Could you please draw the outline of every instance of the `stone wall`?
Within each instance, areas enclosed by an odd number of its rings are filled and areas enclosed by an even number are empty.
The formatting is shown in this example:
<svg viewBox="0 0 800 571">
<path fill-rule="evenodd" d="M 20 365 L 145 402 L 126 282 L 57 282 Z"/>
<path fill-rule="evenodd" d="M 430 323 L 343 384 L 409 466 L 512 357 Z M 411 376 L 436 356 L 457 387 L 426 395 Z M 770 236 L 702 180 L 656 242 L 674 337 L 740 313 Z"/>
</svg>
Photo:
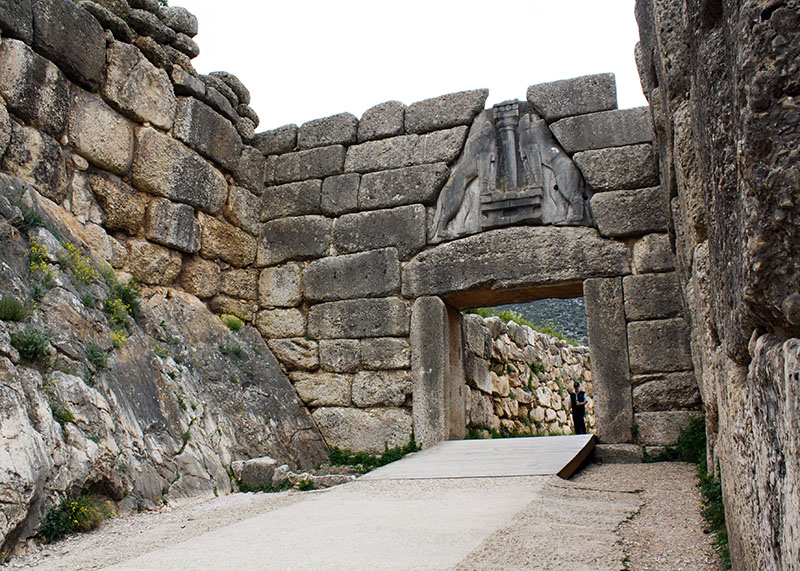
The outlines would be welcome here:
<svg viewBox="0 0 800 571">
<path fill-rule="evenodd" d="M 670 246 L 676 253 L 680 285 L 691 319 L 692 356 L 703 398 L 709 446 L 709 467 L 721 476 L 733 566 L 737 569 L 796 569 L 800 558 L 799 456 L 800 410 L 797 388 L 800 375 L 800 224 L 797 83 L 800 54 L 800 4 L 796 1 L 638 1 L 635 9 L 642 39 L 636 51 L 642 82 L 654 119 L 662 180 L 671 205 Z"/>
<path fill-rule="evenodd" d="M 570 393 L 576 380 L 580 382 L 589 399 L 586 409 L 586 424 L 589 432 L 594 432 L 595 424 L 592 377 L 588 347 L 573 346 L 566 342 L 513 322 L 504 323 L 497 317 L 484 318 L 467 314 L 464 320 L 465 355 L 464 360 L 465 381 L 469 387 L 466 398 L 467 428 L 479 429 L 484 436 L 494 433 L 544 435 L 573 434 L 574 427 L 569 410 Z"/>
</svg>

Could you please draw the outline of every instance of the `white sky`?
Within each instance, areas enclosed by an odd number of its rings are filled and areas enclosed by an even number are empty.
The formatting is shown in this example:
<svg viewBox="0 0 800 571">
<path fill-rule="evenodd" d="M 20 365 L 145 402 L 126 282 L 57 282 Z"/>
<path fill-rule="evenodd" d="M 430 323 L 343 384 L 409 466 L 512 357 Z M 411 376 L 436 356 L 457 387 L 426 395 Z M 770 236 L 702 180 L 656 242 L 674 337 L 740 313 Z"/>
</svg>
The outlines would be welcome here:
<svg viewBox="0 0 800 571">
<path fill-rule="evenodd" d="M 359 118 L 366 109 L 391 99 L 407 103 L 467 89 L 490 88 L 488 105 L 510 99 L 525 99 L 528 85 L 594 73 L 612 72 L 616 75 L 619 108 L 645 105 L 634 60 L 634 46 L 638 39 L 633 0 L 510 0 L 492 3 L 467 0 L 405 0 L 401 2 L 349 0 L 312 1 L 308 0 L 172 0 L 170 4 L 184 6 L 198 17 L 200 55 L 192 62 L 200 73 L 222 70 L 237 75 L 251 92 L 251 104 L 261 119 L 257 132 L 349 111 Z"/>
</svg>

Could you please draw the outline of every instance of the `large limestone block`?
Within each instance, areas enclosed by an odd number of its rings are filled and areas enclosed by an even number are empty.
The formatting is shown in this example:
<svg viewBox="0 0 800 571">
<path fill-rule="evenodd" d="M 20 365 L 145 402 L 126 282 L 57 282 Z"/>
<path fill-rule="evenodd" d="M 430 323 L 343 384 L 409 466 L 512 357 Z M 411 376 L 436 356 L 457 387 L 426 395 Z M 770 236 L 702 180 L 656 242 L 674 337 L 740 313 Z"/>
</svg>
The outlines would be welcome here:
<svg viewBox="0 0 800 571">
<path fill-rule="evenodd" d="M 617 105 L 615 78 L 613 74 L 597 74 L 530 86 L 527 91 L 527 99 L 533 109 L 549 123 L 565 117 L 615 109 Z"/>
<path fill-rule="evenodd" d="M 400 291 L 400 265 L 396 248 L 387 248 L 367 252 L 328 257 L 309 263 L 303 273 L 305 297 L 308 301 L 314 302 L 386 296 Z"/>
<path fill-rule="evenodd" d="M 664 234 L 654 233 L 645 236 L 635 242 L 633 248 L 632 265 L 635 273 L 644 273 L 668 271 L 675 269 L 675 256 L 672 251 L 670 245 L 669 234 Z"/>
<path fill-rule="evenodd" d="M 492 337 L 481 316 L 474 314 L 466 314 L 464 317 L 463 326 L 464 338 L 466 345 L 470 352 L 483 359 L 488 359 L 491 355 Z"/>
<path fill-rule="evenodd" d="M 204 260 L 199 257 L 192 257 L 183 264 L 180 280 L 181 285 L 185 291 L 200 298 L 210 298 L 217 294 L 219 290 L 221 271 L 219 267 L 215 262 Z"/>
<path fill-rule="evenodd" d="M 220 277 L 220 292 L 227 295 L 240 299 L 253 300 L 257 299 L 258 293 L 258 281 L 259 277 L 258 270 L 252 269 L 231 269 L 222 273 Z"/>
<path fill-rule="evenodd" d="M 5 106 L 0 105 L 0 157 L 2 157 L 8 147 L 11 137 L 11 133 L 12 127 L 10 118 L 7 110 Z"/>
<path fill-rule="evenodd" d="M 128 242 L 128 271 L 142 283 L 152 285 L 168 285 L 175 281 L 180 273 L 181 267 L 181 254 L 142 239 L 133 239 Z"/>
<path fill-rule="evenodd" d="M 227 202 L 224 209 L 224 214 L 227 220 L 246 231 L 252 235 L 257 236 L 259 231 L 259 221 L 260 199 L 246 188 L 236 186 L 232 186 L 229 193 Z"/>
<path fill-rule="evenodd" d="M 320 365 L 324 370 L 341 373 L 354 373 L 361 369 L 360 348 L 360 340 L 354 339 L 334 339 L 332 340 L 320 340 L 319 345 Z"/>
<path fill-rule="evenodd" d="M 224 295 L 215 295 L 208 303 L 208 306 L 211 311 L 217 314 L 232 314 L 240 317 L 245 321 L 253 321 L 255 314 L 255 305 L 250 302 L 237 299 Z"/>
<path fill-rule="evenodd" d="M 142 9 L 130 9 L 127 20 L 129 24 L 139 35 L 148 37 L 158 44 L 163 46 L 172 43 L 176 38 L 176 33 L 171 29 L 162 23 L 156 14 Z"/>
<path fill-rule="evenodd" d="M 301 149 L 306 149 L 331 145 L 349 145 L 356 142 L 358 125 L 358 119 L 350 113 L 341 113 L 336 115 L 307 122 L 301 125 L 297 133 L 297 146 Z"/>
<path fill-rule="evenodd" d="M 635 321 L 673 317 L 679 316 L 682 308 L 681 292 L 677 274 L 673 272 L 657 274 L 645 274 L 626 276 L 623 280 L 623 286 L 625 298 L 625 311 L 628 321 Z"/>
<path fill-rule="evenodd" d="M 591 228 L 524 227 L 494 230 L 443 244 L 419 254 L 404 267 L 402 292 L 405 297 L 417 297 L 427 295 L 449 295 L 448 300 L 457 307 L 474 307 L 491 295 L 491 291 L 522 290 L 553 286 L 594 277 L 621 275 L 629 272 L 627 249 L 623 243 L 603 239 Z M 484 291 L 477 299 L 470 292 Z"/>
<path fill-rule="evenodd" d="M 108 64 L 106 70 L 106 78 L 102 92 L 104 97 L 114 103 L 123 113 L 140 122 L 149 122 L 160 129 L 168 130 L 172 127 L 176 111 L 177 103 L 169 76 L 165 71 L 154 66 L 132 45 L 116 41 L 111 43 L 108 49 Z"/>
<path fill-rule="evenodd" d="M 694 371 L 685 371 L 683 372 L 633 376 L 633 403 L 635 412 L 684 409 L 699 410 L 702 404 Z"/>
<path fill-rule="evenodd" d="M 250 264 L 255 261 L 257 249 L 257 239 L 237 227 L 199 212 L 199 218 L 201 233 L 201 256 L 211 259 L 217 258 L 237 267 L 242 267 Z"/>
<path fill-rule="evenodd" d="M 408 106 L 405 113 L 405 130 L 409 133 L 422 133 L 462 125 L 469 125 L 474 117 L 483 109 L 489 93 L 487 89 L 480 89 L 449 94 L 417 102 Z"/>
<path fill-rule="evenodd" d="M 104 213 L 105 219 L 104 227 L 108 230 L 122 230 L 131 235 L 136 235 L 144 226 L 148 195 L 137 191 L 113 175 L 99 174 L 92 174 L 90 178 L 90 185 L 93 192 Z"/>
<path fill-rule="evenodd" d="M 467 126 L 462 126 L 446 130 L 436 131 L 423 136 L 421 141 L 421 145 L 418 149 L 418 154 L 415 159 L 415 163 L 432 163 L 441 162 L 452 163 L 460 155 L 465 143 L 468 130 Z"/>
<path fill-rule="evenodd" d="M 411 349 L 408 340 L 403 338 L 389 337 L 384 338 L 376 338 L 361 340 L 359 346 L 360 362 L 365 368 L 373 370 L 394 369 L 408 368 L 410 364 Z"/>
<path fill-rule="evenodd" d="M 326 178 L 322 184 L 320 206 L 322 213 L 335 216 L 349 212 L 358 211 L 358 193 L 361 176 L 357 173 L 350 173 L 339 175 Z"/>
<path fill-rule="evenodd" d="M 642 144 L 585 151 L 574 154 L 573 159 L 581 171 L 590 187 L 597 192 L 625 189 L 633 189 L 654 186 L 659 184 L 659 177 L 651 144 Z"/>
<path fill-rule="evenodd" d="M 394 371 L 361 371 L 355 375 L 352 386 L 352 398 L 353 404 L 359 407 L 384 406 L 400 406 L 405 403 L 407 396 L 411 394 L 412 384 L 410 372 L 406 370 L 396 370 Z"/>
<path fill-rule="evenodd" d="M 296 370 L 289 375 L 301 400 L 309 407 L 324 407 L 328 406 L 339 407 L 346 407 L 351 405 L 351 389 L 353 382 L 353 376 L 351 375 L 322 372 L 310 373 Z"/>
<path fill-rule="evenodd" d="M 265 155 L 273 155 L 287 153 L 295 150 L 297 141 L 297 126 L 292 124 L 268 131 L 256 134 L 253 140 L 253 145 Z"/>
<path fill-rule="evenodd" d="M 259 279 L 259 304 L 263 307 L 293 307 L 299 305 L 302 300 L 302 271 L 298 264 L 286 264 L 288 265 L 262 269 Z"/>
<path fill-rule="evenodd" d="M 627 237 L 647 234 L 653 232 L 663 232 L 667 230 L 669 223 L 669 214 L 668 203 L 664 190 L 660 187 L 654 187 L 643 189 L 614 191 L 595 194 L 592 198 L 591 205 L 600 233 L 604 236 L 615 237 Z"/>
<path fill-rule="evenodd" d="M 78 4 L 92 15 L 100 24 L 105 29 L 111 32 L 116 39 L 126 43 L 133 43 L 136 39 L 137 35 L 123 18 L 126 18 L 129 10 L 127 3 L 99 0 L 99 2 L 94 2 L 91 0 L 79 0 Z"/>
<path fill-rule="evenodd" d="M 268 340 L 268 346 L 284 366 L 294 369 L 313 370 L 319 368 L 319 360 L 318 345 L 316 341 L 306 339 L 302 337 L 297 338 L 281 339 L 272 339 Z"/>
<path fill-rule="evenodd" d="M 260 211 L 260 218 L 262 222 L 284 217 L 320 214 L 322 180 L 314 179 L 278 185 L 264 188 Z"/>
<path fill-rule="evenodd" d="M 437 199 L 439 191 L 447 180 L 449 169 L 445 163 L 437 163 L 429 165 L 421 165 L 367 174 L 362 177 L 358 200 L 359 208 L 365 210 L 386 208 L 417 203 L 432 204 Z"/>
<path fill-rule="evenodd" d="M 571 153 L 593 149 L 623 146 L 651 142 L 653 138 L 653 134 L 649 107 L 607 111 L 564 118 L 550 125 L 550 129 L 566 152 Z"/>
<path fill-rule="evenodd" d="M 267 160 L 263 154 L 257 149 L 251 146 L 245 145 L 236 168 L 232 173 L 237 183 L 246 188 L 256 195 L 261 196 L 264 190 L 267 174 Z"/>
<path fill-rule="evenodd" d="M 371 453 L 381 453 L 388 447 L 404 446 L 408 443 L 412 432 L 411 414 L 406 409 L 392 408 L 359 409 L 336 407 L 321 407 L 313 412 L 312 416 L 329 446 L 351 451 L 363 451 Z"/>
<path fill-rule="evenodd" d="M 0 3 L 0 29 L 2 29 L 3 36 L 17 38 L 27 44 L 31 44 L 33 40 L 33 16 L 31 6 L 31 0 L 18 0 L 13 2 L 4 2 Z"/>
<path fill-rule="evenodd" d="M 136 151 L 133 162 L 132 175 L 134 186 L 141 190 L 191 205 L 211 214 L 219 212 L 225 203 L 228 188 L 224 176 L 196 153 L 181 143 L 151 128 L 142 128 L 137 130 L 136 139 Z"/>
<path fill-rule="evenodd" d="M 303 260 L 317 258 L 324 256 L 330 246 L 330 220 L 321 216 L 299 216 L 301 217 L 284 218 L 270 221 L 263 225 L 259 237 L 257 262 L 259 266 L 275 265 L 290 260 Z"/>
<path fill-rule="evenodd" d="M 68 82 L 59 69 L 46 59 L 38 55 L 21 41 L 4 38 L 0 47 L 0 92 L 10 112 L 23 121 L 44 131 L 55 138 L 59 138 L 66 127 L 69 103 Z"/>
<path fill-rule="evenodd" d="M 177 6 L 169 6 L 159 11 L 159 15 L 165 24 L 177 32 L 193 37 L 198 34 L 198 20 L 196 16 L 183 7 Z"/>
<path fill-rule="evenodd" d="M 68 168 L 63 151 L 58 142 L 48 135 L 33 128 L 21 126 L 11 119 L 11 132 L 6 151 L 2 159 L 2 170 L 33 184 L 40 193 L 57 203 L 63 201 L 66 196 L 68 180 Z"/>
<path fill-rule="evenodd" d="M 173 132 L 174 136 L 230 172 L 236 171 L 242 152 L 242 144 L 241 139 L 232 123 L 205 104 L 191 97 L 180 97 L 178 101 Z"/>
<path fill-rule="evenodd" d="M 100 25 L 88 12 L 69 0 L 40 0 L 32 3 L 33 15 L 33 45 L 37 52 L 58 65 L 71 80 L 95 91 L 101 84 L 106 61 L 106 44 L 104 31 Z"/>
<path fill-rule="evenodd" d="M 358 142 L 384 138 L 403 134 L 404 130 L 404 121 L 406 106 L 400 102 L 396 101 L 390 101 L 375 106 L 365 111 L 360 120 L 358 126 Z"/>
<path fill-rule="evenodd" d="M 630 442 L 632 438 L 631 430 L 633 418 L 630 375 L 628 357 L 628 343 L 624 311 L 622 279 L 618 278 L 604 278 L 602 279 L 589 279 L 584 282 L 584 291 L 589 342 L 592 359 L 592 377 L 594 392 L 594 408 L 596 416 L 598 438 L 605 443 L 617 443 Z"/>
<path fill-rule="evenodd" d="M 399 168 L 413 165 L 421 153 L 420 148 L 421 138 L 416 135 L 408 135 L 367 142 L 352 146 L 348 149 L 344 166 L 345 172 L 365 172 L 380 171 Z"/>
<path fill-rule="evenodd" d="M 276 164 L 275 179 L 276 183 L 280 184 L 302 180 L 326 177 L 342 173 L 344 168 L 345 148 L 340 145 L 331 145 L 333 146 L 322 147 L 280 155 Z"/>
<path fill-rule="evenodd" d="M 73 93 L 69 113 L 69 138 L 76 151 L 94 165 L 117 174 L 123 174 L 130 168 L 133 156 L 134 134 L 134 124 L 112 109 L 98 96 L 76 89 Z"/>
<path fill-rule="evenodd" d="M 638 428 L 637 442 L 642 445 L 649 446 L 661 445 L 663 446 L 675 444 L 682 429 L 688 425 L 692 418 L 701 413 L 693 411 L 661 411 L 657 412 L 643 412 L 635 414 L 635 422 Z"/>
<path fill-rule="evenodd" d="M 635 322 L 628 324 L 628 343 L 630 354 L 630 368 L 632 373 L 636 374 L 688 370 L 692 368 L 689 328 L 684 320 L 680 318 Z"/>
<path fill-rule="evenodd" d="M 492 377 L 489 370 L 489 364 L 487 360 L 468 351 L 464 357 L 464 368 L 465 380 L 468 385 L 487 394 L 491 394 L 493 390 L 493 386 Z"/>
<path fill-rule="evenodd" d="M 352 338 L 365 338 L 408 335 L 409 331 L 410 308 L 407 302 L 398 298 L 378 298 L 329 302 L 311 306 L 308 318 L 308 334 L 315 339 Z"/>
<path fill-rule="evenodd" d="M 154 199 L 147 208 L 146 227 L 145 234 L 147 238 L 156 243 L 188 253 L 198 252 L 199 247 L 199 225 L 195 217 L 193 208 L 187 204 L 173 203 L 166 199 Z"/>
<path fill-rule="evenodd" d="M 264 337 L 272 339 L 299 337 L 305 335 L 306 328 L 305 317 L 304 313 L 298 309 L 292 308 L 287 309 L 269 309 L 261 311 L 257 314 L 255 321 L 255 325 Z"/>
</svg>

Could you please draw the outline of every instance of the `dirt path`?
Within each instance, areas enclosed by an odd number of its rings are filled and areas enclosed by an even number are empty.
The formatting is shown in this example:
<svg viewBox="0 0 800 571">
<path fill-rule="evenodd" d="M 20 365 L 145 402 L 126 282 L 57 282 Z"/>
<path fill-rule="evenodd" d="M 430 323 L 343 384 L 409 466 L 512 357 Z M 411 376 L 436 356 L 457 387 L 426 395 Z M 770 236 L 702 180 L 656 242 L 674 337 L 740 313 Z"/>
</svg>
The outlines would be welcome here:
<svg viewBox="0 0 800 571">
<path fill-rule="evenodd" d="M 704 534 L 693 466 L 678 463 L 623 465 L 591 465 L 568 481 L 549 476 L 535 501 L 522 503 L 517 514 L 495 531 L 454 569 L 478 571 L 527 569 L 646 570 L 718 570 L 720 566 L 712 545 L 712 536 Z M 73 537 L 40 549 L 26 557 L 13 559 L 4 569 L 80 570 L 99 569 L 260 514 L 275 510 L 326 492 L 285 492 L 278 494 L 237 494 L 157 512 L 114 518 L 92 533 Z"/>
</svg>

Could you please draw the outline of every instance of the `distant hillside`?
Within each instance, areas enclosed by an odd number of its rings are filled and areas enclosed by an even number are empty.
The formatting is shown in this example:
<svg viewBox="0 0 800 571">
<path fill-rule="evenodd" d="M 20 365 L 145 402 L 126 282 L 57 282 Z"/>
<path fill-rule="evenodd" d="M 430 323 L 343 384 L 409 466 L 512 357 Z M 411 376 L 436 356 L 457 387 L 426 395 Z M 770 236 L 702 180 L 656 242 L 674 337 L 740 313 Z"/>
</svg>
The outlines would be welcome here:
<svg viewBox="0 0 800 571">
<path fill-rule="evenodd" d="M 584 297 L 569 299 L 545 299 L 519 304 L 511 304 L 495 307 L 497 311 L 512 310 L 538 326 L 549 326 L 582 345 L 588 345 L 588 338 Z"/>
</svg>

